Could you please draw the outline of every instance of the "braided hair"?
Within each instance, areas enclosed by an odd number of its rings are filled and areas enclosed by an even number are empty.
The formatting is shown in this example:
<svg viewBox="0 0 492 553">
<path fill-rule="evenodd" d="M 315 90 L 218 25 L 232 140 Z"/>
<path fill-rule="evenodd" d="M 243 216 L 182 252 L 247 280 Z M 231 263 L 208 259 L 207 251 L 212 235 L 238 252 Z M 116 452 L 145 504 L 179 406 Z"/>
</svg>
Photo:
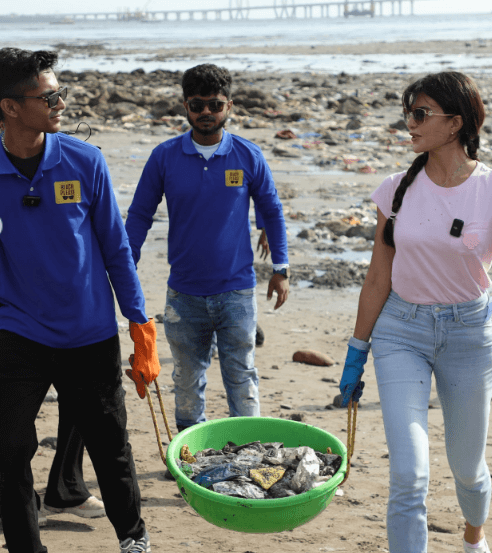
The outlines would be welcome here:
<svg viewBox="0 0 492 553">
<path fill-rule="evenodd" d="M 404 110 L 410 111 L 418 96 L 423 93 L 436 101 L 445 113 L 462 116 L 463 125 L 458 133 L 458 139 L 470 159 L 479 161 L 477 154 L 480 141 L 479 132 L 485 118 L 485 109 L 475 82 L 470 78 L 460 72 L 448 71 L 428 75 L 418 80 L 407 87 L 402 96 L 402 105 Z M 392 212 L 386 223 L 383 235 L 384 243 L 395 248 L 393 233 L 395 217 L 401 207 L 405 193 L 417 175 L 427 163 L 429 156 L 428 151 L 417 156 L 404 176 L 395 192 L 392 204 Z"/>
</svg>

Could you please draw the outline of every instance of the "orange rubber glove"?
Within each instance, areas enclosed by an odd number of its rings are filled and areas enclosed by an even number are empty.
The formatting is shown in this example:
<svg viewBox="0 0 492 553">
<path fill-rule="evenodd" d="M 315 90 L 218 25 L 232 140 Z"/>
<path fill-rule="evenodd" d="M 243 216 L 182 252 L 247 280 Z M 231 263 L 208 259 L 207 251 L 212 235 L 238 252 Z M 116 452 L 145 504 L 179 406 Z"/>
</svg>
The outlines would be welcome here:
<svg viewBox="0 0 492 553">
<path fill-rule="evenodd" d="M 153 317 L 147 323 L 141 324 L 130 322 L 130 335 L 134 343 L 134 354 L 130 355 L 129 360 L 132 370 L 128 369 L 126 371 L 127 376 L 135 383 L 138 395 L 143 399 L 146 396 L 144 383 L 148 385 L 159 375 L 160 369 L 160 364 L 157 351 L 156 340 L 157 333 Z"/>
</svg>

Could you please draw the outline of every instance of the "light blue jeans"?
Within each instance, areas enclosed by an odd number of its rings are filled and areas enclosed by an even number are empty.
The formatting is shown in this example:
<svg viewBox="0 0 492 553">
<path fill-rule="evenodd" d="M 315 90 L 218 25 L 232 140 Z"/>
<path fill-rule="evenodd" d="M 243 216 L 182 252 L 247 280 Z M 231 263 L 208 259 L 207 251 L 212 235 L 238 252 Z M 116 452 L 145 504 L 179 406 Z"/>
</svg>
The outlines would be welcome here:
<svg viewBox="0 0 492 553">
<path fill-rule="evenodd" d="M 206 406 L 205 391 L 207 382 L 206 371 L 210 364 L 212 336 L 216 331 L 221 373 L 227 396 L 230 416 L 260 416 L 257 370 L 254 365 L 257 316 L 256 296 L 254 288 L 233 291 L 210 296 L 193 296 L 180 293 L 168 287 L 164 319 L 165 332 L 174 360 L 173 378 L 175 386 L 175 415 L 177 424 L 185 427 L 206 421 L 205 410 Z"/>
<path fill-rule="evenodd" d="M 390 553 L 427 553 L 427 515 L 425 501 L 428 490 L 429 476 L 428 414 L 432 374 L 435 375 L 437 390 L 443 413 L 447 458 L 454 477 L 457 496 L 464 518 L 473 526 L 481 526 L 487 519 L 491 494 L 491 480 L 485 457 L 492 385 L 492 323 L 488 307 L 489 297 L 485 294 L 477 300 L 453 305 L 417 305 L 406 302 L 392 291 L 377 321 L 372 334 L 372 350 L 390 459 L 390 486 L 387 516 L 387 528 Z"/>
</svg>

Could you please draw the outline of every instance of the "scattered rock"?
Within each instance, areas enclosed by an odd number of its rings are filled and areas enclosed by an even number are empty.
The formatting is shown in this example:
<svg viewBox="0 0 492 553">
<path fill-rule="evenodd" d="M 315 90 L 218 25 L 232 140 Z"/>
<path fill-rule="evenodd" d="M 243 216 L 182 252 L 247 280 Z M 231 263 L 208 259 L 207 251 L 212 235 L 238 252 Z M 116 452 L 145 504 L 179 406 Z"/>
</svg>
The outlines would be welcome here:
<svg viewBox="0 0 492 553">
<path fill-rule="evenodd" d="M 297 236 L 298 238 L 305 239 L 312 241 L 312 240 L 316 240 L 317 236 L 315 231 L 311 229 L 303 229 Z"/>
<path fill-rule="evenodd" d="M 265 336 L 264 332 L 260 326 L 258 325 L 257 324 L 256 332 L 256 336 L 255 345 L 258 347 L 264 346 L 263 345 L 265 341 Z"/>
<path fill-rule="evenodd" d="M 311 365 L 322 366 L 330 366 L 334 364 L 334 361 L 326 354 L 317 351 L 311 350 L 304 350 L 298 351 L 293 355 L 293 361 Z"/>
<path fill-rule="evenodd" d="M 57 447 L 57 438 L 55 437 L 47 437 L 43 439 L 42 439 L 40 443 L 38 444 L 42 447 L 50 448 L 56 451 Z"/>
<path fill-rule="evenodd" d="M 297 138 L 297 137 L 292 130 L 287 129 L 285 130 L 278 131 L 275 135 L 275 138 L 286 139 L 293 139 Z"/>
<path fill-rule="evenodd" d="M 50 388 L 50 389 L 47 393 L 44 399 L 44 402 L 48 403 L 51 402 L 57 402 L 58 398 L 58 396 L 57 392 L 54 388 Z"/>
<path fill-rule="evenodd" d="M 345 236 L 352 237 L 362 237 L 368 240 L 374 240 L 376 232 L 377 224 L 371 224 L 369 225 L 357 225 L 351 226 L 346 230 Z"/>
<path fill-rule="evenodd" d="M 336 114 L 354 115 L 362 114 L 364 107 L 362 103 L 358 98 L 354 97 L 347 97 L 339 101 L 339 105 L 335 112 Z"/>
<path fill-rule="evenodd" d="M 336 408 L 342 408 L 343 395 L 339 394 L 335 396 L 333 400 L 333 406 Z"/>
<path fill-rule="evenodd" d="M 408 127 L 403 119 L 401 119 L 396 122 L 389 125 L 389 127 L 395 129 L 399 130 L 406 131 Z"/>
<path fill-rule="evenodd" d="M 296 158 L 300 158 L 302 154 L 292 149 L 287 149 L 276 146 L 272 149 L 273 154 L 281 157 Z"/>
<path fill-rule="evenodd" d="M 356 130 L 360 129 L 363 125 L 359 119 L 358 119 L 355 118 L 350 120 L 346 127 L 346 130 Z"/>
</svg>

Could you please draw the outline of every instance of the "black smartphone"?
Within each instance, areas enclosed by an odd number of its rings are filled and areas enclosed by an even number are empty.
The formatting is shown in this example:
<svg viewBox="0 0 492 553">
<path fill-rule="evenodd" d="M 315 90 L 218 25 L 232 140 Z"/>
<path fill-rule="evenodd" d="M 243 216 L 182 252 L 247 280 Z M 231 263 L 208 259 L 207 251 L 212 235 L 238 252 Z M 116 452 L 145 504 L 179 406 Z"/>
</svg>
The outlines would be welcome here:
<svg viewBox="0 0 492 553">
<path fill-rule="evenodd" d="M 451 227 L 450 234 L 451 235 L 455 237 L 459 237 L 463 228 L 464 224 L 464 221 L 459 219 L 454 219 L 454 220 Z"/>
</svg>

